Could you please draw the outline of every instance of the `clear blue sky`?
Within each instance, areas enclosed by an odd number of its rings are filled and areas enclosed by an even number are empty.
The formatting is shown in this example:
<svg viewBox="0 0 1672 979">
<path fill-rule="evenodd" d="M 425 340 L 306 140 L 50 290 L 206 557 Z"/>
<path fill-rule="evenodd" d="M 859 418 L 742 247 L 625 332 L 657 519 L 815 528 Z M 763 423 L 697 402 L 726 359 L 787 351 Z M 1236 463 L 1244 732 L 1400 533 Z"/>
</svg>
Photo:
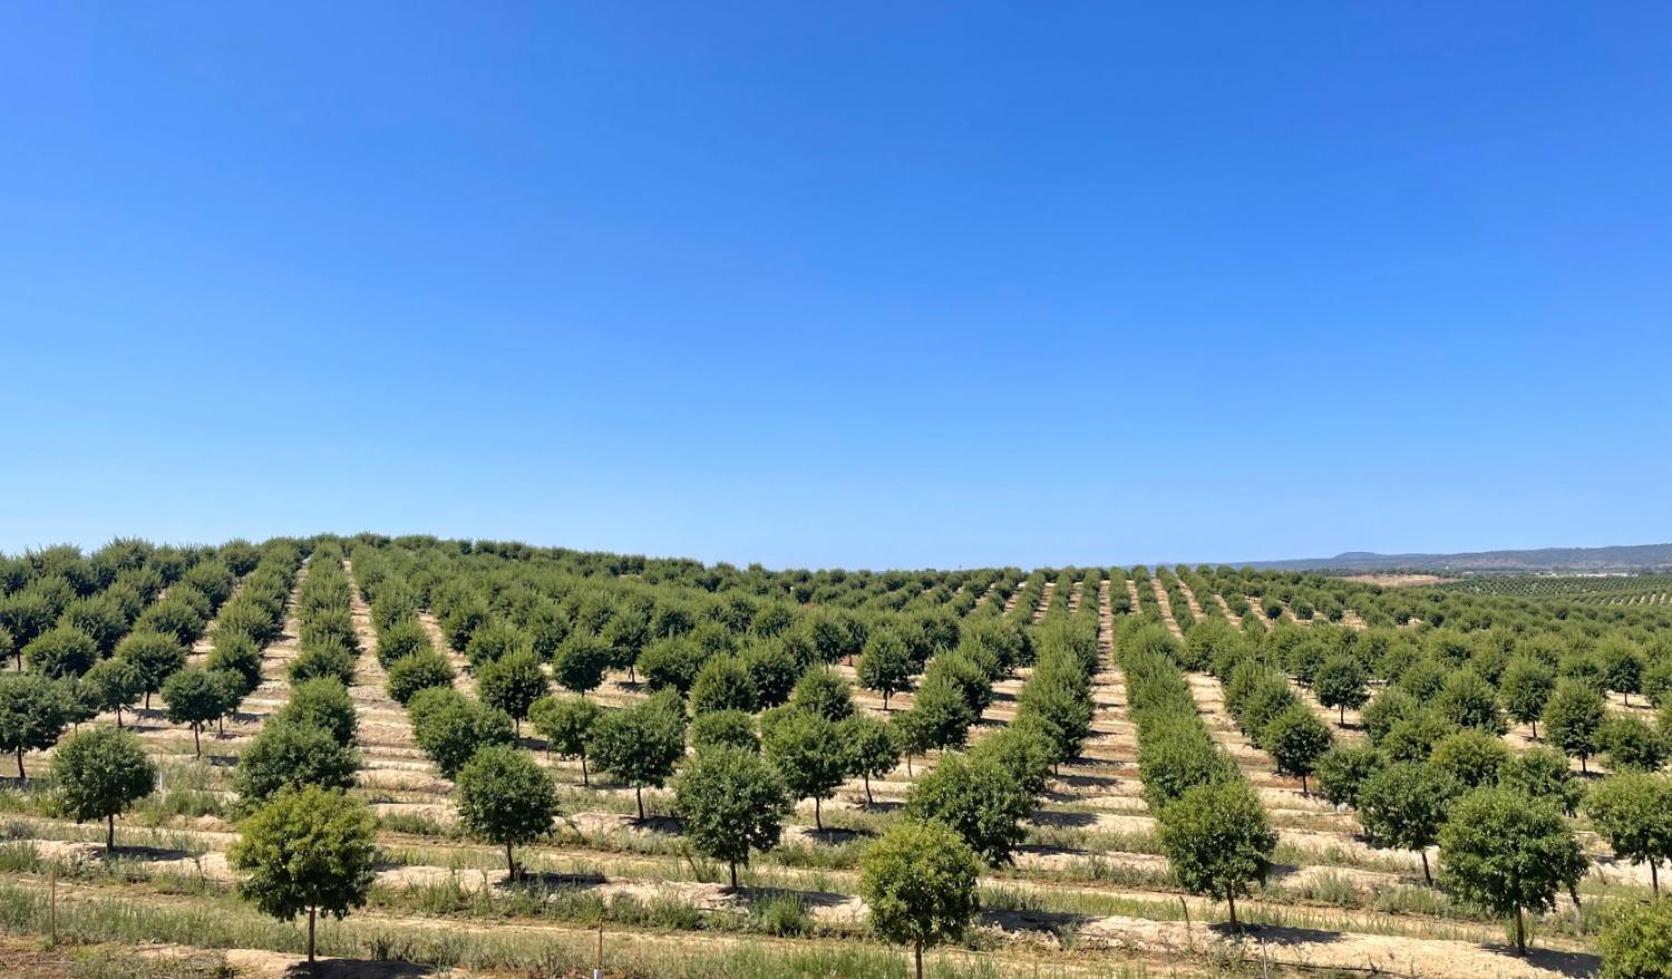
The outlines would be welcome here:
<svg viewBox="0 0 1672 979">
<path fill-rule="evenodd" d="M 171 541 L 374 528 L 787 565 L 1017 565 L 1313 556 L 1345 549 L 1433 550 L 1668 541 L 1672 528 L 1672 6 L 1659 3 L 1330 3 L 1303 4 L 275 4 L 9 4 L 0 15 L 0 550 L 134 533 Z"/>
</svg>

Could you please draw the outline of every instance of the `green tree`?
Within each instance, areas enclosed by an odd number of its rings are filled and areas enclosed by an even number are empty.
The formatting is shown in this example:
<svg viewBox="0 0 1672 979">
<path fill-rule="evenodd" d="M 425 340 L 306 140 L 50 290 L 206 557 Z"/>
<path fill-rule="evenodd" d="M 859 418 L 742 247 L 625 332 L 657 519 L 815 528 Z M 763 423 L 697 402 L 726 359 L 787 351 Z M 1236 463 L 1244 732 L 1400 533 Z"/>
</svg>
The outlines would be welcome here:
<svg viewBox="0 0 1672 979">
<path fill-rule="evenodd" d="M 755 697 L 755 708 L 763 708 L 777 706 L 787 701 L 803 670 L 802 665 L 785 643 L 778 638 L 754 643 L 739 656 L 739 661 L 748 675 Z"/>
<path fill-rule="evenodd" d="M 1045 791 L 1054 759 L 1053 748 L 1049 732 L 1042 723 L 1032 718 L 1020 718 L 980 741 L 969 750 L 971 757 L 990 758 L 1012 775 L 1030 798 L 1037 798 Z M 890 737 L 889 770 L 898 762 L 898 748 L 893 745 Z"/>
<path fill-rule="evenodd" d="M 836 725 L 821 715 L 791 707 L 783 707 L 767 712 L 762 719 L 762 745 L 765 756 L 777 769 L 795 800 L 811 797 L 815 804 L 815 826 L 822 831 L 822 799 L 832 796 L 847 776 L 846 760 L 842 746 L 837 740 L 838 730 Z"/>
<path fill-rule="evenodd" d="M 1583 781 L 1570 768 L 1566 757 L 1559 751 L 1546 747 L 1535 747 L 1519 753 L 1512 753 L 1499 771 L 1499 783 L 1501 787 L 1513 789 L 1533 798 L 1548 799 L 1557 803 L 1566 815 L 1575 816 L 1586 791 Z"/>
<path fill-rule="evenodd" d="M 514 858 L 514 845 L 525 845 L 551 832 L 557 807 L 556 788 L 548 774 L 527 754 L 510 745 L 494 744 L 480 748 L 459 771 L 457 778 L 457 810 L 461 826 L 474 837 L 505 848 L 509 878 L 516 881 L 523 875 Z"/>
<path fill-rule="evenodd" d="M 1442 873 L 1452 894 L 1467 904 L 1477 905 L 1500 915 L 1513 915 L 1517 950 L 1524 955 L 1526 950 L 1523 910 L 1553 911 L 1558 890 L 1575 890 L 1587 865 L 1576 838 L 1554 805 L 1501 788 L 1476 790 L 1457 800 L 1438 836 Z"/>
<path fill-rule="evenodd" d="M 1316 774 L 1320 794 L 1332 804 L 1357 807 L 1359 803 L 1359 791 L 1364 780 L 1379 770 L 1383 762 L 1376 748 L 1368 743 L 1344 743 L 1335 745 L 1318 760 Z"/>
<path fill-rule="evenodd" d="M 387 669 L 386 685 L 389 696 L 398 703 L 406 706 L 422 690 L 434 688 L 451 688 L 456 678 L 456 672 L 447 658 L 432 649 L 411 654 L 394 661 Z"/>
<path fill-rule="evenodd" d="M 913 665 L 908 647 L 898 633 L 888 629 L 879 629 L 871 633 L 856 664 L 856 671 L 860 685 L 883 695 L 884 710 L 889 709 L 889 701 L 893 693 L 909 690 Z"/>
<path fill-rule="evenodd" d="M 1478 729 L 1470 728 L 1448 736 L 1437 743 L 1430 757 L 1430 763 L 1465 789 L 1488 787 L 1498 784 L 1502 768 L 1509 760 L 1511 753 L 1507 745 L 1499 738 Z"/>
<path fill-rule="evenodd" d="M 1277 838 L 1256 795 L 1246 781 L 1236 780 L 1195 786 L 1161 809 L 1157 817 L 1161 845 L 1176 878 L 1187 891 L 1227 900 L 1232 929 L 1238 928 L 1235 899 L 1266 879 Z"/>
<path fill-rule="evenodd" d="M 922 955 L 924 948 L 960 938 L 978 911 L 977 882 L 981 869 L 977 855 L 951 830 L 939 824 L 904 821 L 896 824 L 867 850 L 861 861 L 860 895 L 871 912 L 871 928 L 886 940 L 912 945 L 916 979 L 923 979 Z"/>
<path fill-rule="evenodd" d="M 201 758 L 201 743 L 200 734 L 204 726 L 221 716 L 224 709 L 224 690 L 207 671 L 200 668 L 187 668 L 174 673 L 164 682 L 161 692 L 166 708 L 166 717 L 172 723 L 188 724 L 194 736 L 194 752 Z"/>
<path fill-rule="evenodd" d="M 1598 948 L 1602 957 L 1601 979 L 1672 979 L 1672 899 L 1661 899 L 1648 904 L 1620 902 L 1612 905 L 1599 933 Z"/>
<path fill-rule="evenodd" d="M 184 667 L 186 660 L 186 650 L 174 637 L 160 633 L 136 631 L 125 637 L 117 646 L 116 656 L 132 665 L 140 674 L 143 684 L 145 709 L 149 710 L 151 695 L 159 691 L 166 678 Z"/>
<path fill-rule="evenodd" d="M 94 819 L 106 820 L 106 855 L 114 848 L 114 819 L 138 800 L 150 794 L 155 788 L 157 771 L 133 733 L 105 727 L 95 727 L 68 736 L 54 753 L 51 768 L 59 801 L 64 813 L 78 822 Z"/>
<path fill-rule="evenodd" d="M 413 723 L 414 739 L 444 777 L 453 778 L 462 767 L 480 748 L 490 745 L 512 743 L 514 736 L 511 718 L 501 711 L 488 707 L 473 699 L 450 689 L 435 688 L 414 699 L 415 704 L 425 702 L 426 709 L 410 713 Z M 452 696 L 436 697 L 438 693 Z"/>
<path fill-rule="evenodd" d="M 1668 751 L 1667 741 L 1645 721 L 1635 716 L 1607 716 L 1599 729 L 1597 739 L 1598 747 L 1608 755 L 1610 767 L 1616 771 L 1657 771 L 1665 763 Z"/>
<path fill-rule="evenodd" d="M 98 710 L 115 712 L 118 729 L 122 727 L 122 710 L 132 705 L 143 692 L 143 679 L 130 662 L 118 659 L 108 659 L 95 664 L 82 679 L 85 687 L 90 693 Z"/>
<path fill-rule="evenodd" d="M 1358 815 L 1367 837 L 1374 846 L 1413 850 L 1419 852 L 1426 881 L 1431 885 L 1433 880 L 1426 850 L 1438 840 L 1440 828 L 1445 821 L 1447 807 L 1461 789 L 1448 775 L 1428 765 L 1408 762 L 1389 764 L 1363 781 L 1359 790 Z"/>
<path fill-rule="evenodd" d="M 323 677 L 304 681 L 292 687 L 289 700 L 272 718 L 279 723 L 296 723 L 316 726 L 330 733 L 337 743 L 345 747 L 353 744 L 358 730 L 357 714 L 349 691 L 335 677 Z"/>
<path fill-rule="evenodd" d="M 284 789 L 310 785 L 346 789 L 353 786 L 361 762 L 358 752 L 339 743 L 329 731 L 311 724 L 279 723 L 265 726 L 240 756 L 233 782 L 246 808 L 265 800 Z"/>
<path fill-rule="evenodd" d="M 916 715 L 915 723 L 924 740 L 924 748 L 944 750 L 962 747 L 966 740 L 968 730 L 976 718 L 960 691 L 948 680 L 942 677 L 929 677 L 920 685 L 909 713 Z"/>
<path fill-rule="evenodd" d="M 803 673 L 791 693 L 789 701 L 790 706 L 813 711 L 832 721 L 840 722 L 855 714 L 851 685 L 845 677 L 826 667 L 814 666 Z"/>
<path fill-rule="evenodd" d="M 1351 708 L 1357 710 L 1369 700 L 1367 680 L 1363 667 L 1355 657 L 1348 655 L 1336 655 L 1324 661 L 1313 678 L 1313 688 L 1321 706 L 1338 709 L 1340 726 L 1345 727 L 1345 710 Z"/>
<path fill-rule="evenodd" d="M 845 757 L 845 772 L 849 778 L 858 777 L 863 781 L 868 805 L 874 805 L 870 779 L 884 777 L 899 764 L 900 751 L 892 728 L 879 718 L 866 714 L 855 714 L 837 722 L 837 736 Z"/>
<path fill-rule="evenodd" d="M 43 675 L 31 673 L 0 674 L 0 750 L 15 754 L 19 780 L 27 780 L 24 762 L 25 752 L 32 750 L 44 750 L 55 745 L 67 722 L 62 698 L 52 681 Z"/>
<path fill-rule="evenodd" d="M 1616 635 L 1604 638 L 1596 647 L 1595 656 L 1601 671 L 1606 689 L 1622 694 L 1625 704 L 1629 707 L 1631 694 L 1641 692 L 1645 661 L 1642 650 L 1636 643 L 1625 637 Z"/>
<path fill-rule="evenodd" d="M 732 655 L 718 655 L 709 659 L 699 672 L 690 692 L 690 706 L 693 714 L 722 710 L 739 710 L 751 713 L 760 705 L 753 678 L 740 657 Z"/>
<path fill-rule="evenodd" d="M 1297 703 L 1270 721 L 1263 730 L 1262 743 L 1275 761 L 1279 774 L 1300 777 L 1304 796 L 1309 796 L 1308 778 L 1313 771 L 1319 759 L 1333 745 L 1333 737 L 1326 724 L 1314 715 L 1305 705 Z"/>
<path fill-rule="evenodd" d="M 1605 779 L 1590 792 L 1584 803 L 1584 810 L 1618 856 L 1633 864 L 1648 863 L 1653 891 L 1658 896 L 1658 864 L 1672 858 L 1672 780 L 1664 776 L 1647 774 L 1622 774 Z"/>
<path fill-rule="evenodd" d="M 584 786 L 589 786 L 587 756 L 594 730 L 602 714 L 602 709 L 591 700 L 582 696 L 548 696 L 536 701 L 530 708 L 530 719 L 538 734 L 547 741 L 548 751 L 567 757 L 579 758 L 581 765 Z"/>
<path fill-rule="evenodd" d="M 636 665 L 637 671 L 652 690 L 674 689 L 682 694 L 688 693 L 708 655 L 701 647 L 683 637 L 671 637 L 650 642 L 639 655 Z"/>
<path fill-rule="evenodd" d="M 793 807 L 787 789 L 775 768 L 752 751 L 724 744 L 705 746 L 684 764 L 674 782 L 675 810 L 684 822 L 684 833 L 698 853 L 728 863 L 731 887 L 736 890 L 738 864 L 748 865 L 750 849 L 765 850 L 777 845 L 783 819 L 789 815 Z M 705 716 L 719 716 L 719 711 Z"/>
<path fill-rule="evenodd" d="M 59 626 L 43 633 L 23 648 L 23 658 L 30 668 L 52 678 L 79 676 L 87 672 L 99 658 L 99 650 L 95 640 L 84 632 L 72 626 Z"/>
<path fill-rule="evenodd" d="M 1599 749 L 1598 737 L 1606 714 L 1606 705 L 1602 694 L 1581 682 L 1569 679 L 1560 680 L 1544 711 L 1547 740 L 1569 756 L 1580 758 L 1582 771 L 1587 771 L 1587 759 Z"/>
<path fill-rule="evenodd" d="M 1433 705 L 1438 715 L 1461 728 L 1476 728 L 1494 734 L 1502 734 L 1508 729 L 1497 701 L 1496 692 L 1489 683 L 1471 669 L 1465 668 L 1452 673 L 1446 679 Z"/>
<path fill-rule="evenodd" d="M 645 819 L 642 790 L 646 786 L 661 787 L 685 752 L 685 718 L 677 697 L 670 692 L 664 692 L 631 707 L 603 712 L 593 730 L 591 750 L 598 767 L 634 787 L 639 819 Z"/>
<path fill-rule="evenodd" d="M 743 711 L 730 710 L 704 712 L 694 718 L 689 728 L 689 737 L 692 748 L 697 751 L 722 745 L 737 748 L 758 754 L 761 749 L 753 716 Z"/>
<path fill-rule="evenodd" d="M 1511 660 L 1502 674 L 1499 690 L 1509 716 L 1517 721 L 1531 725 L 1533 737 L 1537 739 L 1537 725 L 1555 688 L 1556 674 L 1552 667 L 1533 656 L 1521 655 Z"/>
<path fill-rule="evenodd" d="M 240 893 L 266 914 L 288 922 L 307 912 L 307 954 L 310 965 L 315 959 L 315 922 L 320 912 L 343 919 L 352 908 L 363 906 L 373 883 L 377 858 L 375 818 L 365 803 L 338 790 L 310 786 L 277 794 L 242 822 L 240 839 L 227 853 L 231 866 L 244 874 L 238 885 Z"/>
<path fill-rule="evenodd" d="M 996 866 L 1010 862 L 1012 852 L 1026 835 L 1022 823 L 1032 812 L 1033 800 L 1015 778 L 993 760 L 954 752 L 943 755 L 935 769 L 918 780 L 908 796 L 906 812 L 909 817 L 925 821 L 938 821 L 953 829 L 973 850 L 990 864 Z"/>
<path fill-rule="evenodd" d="M 597 688 L 601 683 L 613 657 L 613 648 L 596 636 L 578 632 L 572 634 L 559 645 L 553 660 L 553 677 L 560 686 L 577 693 L 584 694 Z"/>
<path fill-rule="evenodd" d="M 519 650 L 508 654 L 480 668 L 477 677 L 478 694 L 486 704 L 499 710 L 511 717 L 519 735 L 521 721 L 529 716 L 529 710 L 533 703 L 549 691 L 549 684 L 538 660 L 531 651 Z"/>
</svg>

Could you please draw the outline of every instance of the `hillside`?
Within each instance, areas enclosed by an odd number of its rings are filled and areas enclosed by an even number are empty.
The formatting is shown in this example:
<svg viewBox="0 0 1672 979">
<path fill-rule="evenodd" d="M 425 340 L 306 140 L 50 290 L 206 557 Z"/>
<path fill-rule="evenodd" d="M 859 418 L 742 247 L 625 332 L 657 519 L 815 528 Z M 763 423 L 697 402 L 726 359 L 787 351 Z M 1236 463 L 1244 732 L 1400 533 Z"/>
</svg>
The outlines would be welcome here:
<svg viewBox="0 0 1672 979">
<path fill-rule="evenodd" d="M 1310 570 L 1378 571 L 1397 570 L 1428 571 L 1567 571 L 1612 572 L 1664 570 L 1672 567 L 1672 543 L 1578 548 L 1549 548 L 1518 550 L 1499 550 L 1442 554 L 1425 553 L 1383 554 L 1372 552 L 1346 552 L 1327 558 L 1250 562 L 1256 568 L 1287 570 Z"/>
</svg>

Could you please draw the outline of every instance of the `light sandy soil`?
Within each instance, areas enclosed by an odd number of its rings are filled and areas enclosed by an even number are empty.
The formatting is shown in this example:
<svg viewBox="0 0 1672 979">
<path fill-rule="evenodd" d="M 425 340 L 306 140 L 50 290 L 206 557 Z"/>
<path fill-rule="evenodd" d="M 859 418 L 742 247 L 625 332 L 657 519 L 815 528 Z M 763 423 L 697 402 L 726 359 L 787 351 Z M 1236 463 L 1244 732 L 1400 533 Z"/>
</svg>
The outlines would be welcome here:
<svg viewBox="0 0 1672 979">
<path fill-rule="evenodd" d="M 1343 580 L 1372 584 L 1384 587 L 1403 587 L 1442 584 L 1459 580 L 1460 579 L 1428 574 L 1404 574 L 1385 573 L 1381 574 L 1364 574 L 1343 576 Z"/>
</svg>

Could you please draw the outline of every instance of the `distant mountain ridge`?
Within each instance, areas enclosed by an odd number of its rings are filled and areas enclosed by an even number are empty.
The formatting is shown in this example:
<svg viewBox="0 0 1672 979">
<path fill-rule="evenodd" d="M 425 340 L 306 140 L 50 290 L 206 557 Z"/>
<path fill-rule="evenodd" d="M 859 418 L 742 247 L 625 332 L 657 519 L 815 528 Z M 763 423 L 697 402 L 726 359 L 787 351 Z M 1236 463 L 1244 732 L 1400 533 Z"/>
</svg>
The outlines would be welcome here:
<svg viewBox="0 0 1672 979">
<path fill-rule="evenodd" d="M 1422 553 L 1390 554 L 1356 551 L 1325 558 L 1249 562 L 1255 568 L 1286 570 L 1395 571 L 1455 572 L 1470 571 L 1524 572 L 1547 571 L 1607 572 L 1672 570 L 1672 543 L 1642 545 L 1485 551 L 1444 554 Z"/>
</svg>

